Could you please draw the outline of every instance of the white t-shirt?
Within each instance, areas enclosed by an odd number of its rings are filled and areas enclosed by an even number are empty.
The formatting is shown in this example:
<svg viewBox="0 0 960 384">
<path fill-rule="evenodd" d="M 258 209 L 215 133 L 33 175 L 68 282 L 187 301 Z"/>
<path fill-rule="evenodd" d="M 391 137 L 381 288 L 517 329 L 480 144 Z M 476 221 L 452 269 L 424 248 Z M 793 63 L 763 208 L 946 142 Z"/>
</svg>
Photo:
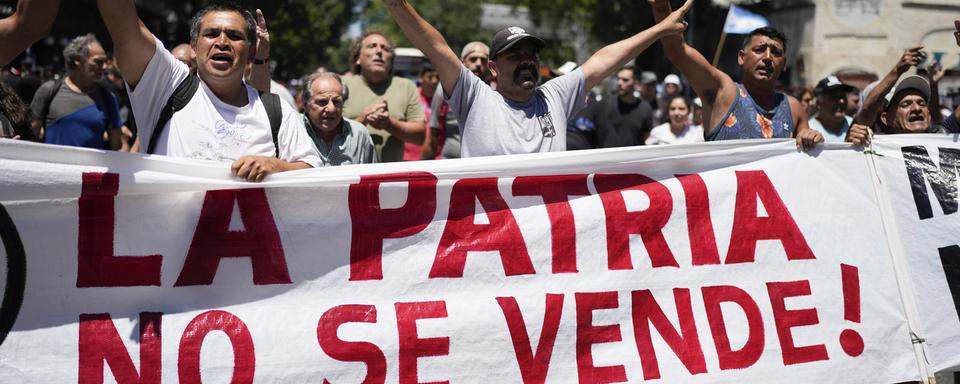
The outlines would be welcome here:
<svg viewBox="0 0 960 384">
<path fill-rule="evenodd" d="M 645 145 L 676 144 L 683 144 L 704 142 L 704 136 L 702 125 L 694 126 L 689 124 L 678 134 L 674 134 L 670 127 L 669 122 L 657 126 L 653 128 L 645 142 Z"/>
<path fill-rule="evenodd" d="M 455 114 L 459 117 L 461 132 L 461 157 L 468 157 L 562 151 L 566 150 L 566 122 L 585 105 L 584 75 L 581 68 L 554 79 L 538 87 L 528 103 L 516 103 L 508 100 L 491 88 L 465 67 L 461 65 L 461 74 L 448 102 Z"/>
<path fill-rule="evenodd" d="M 172 117 L 158 138 L 155 154 L 198 159 L 231 162 L 244 155 L 274 156 L 275 150 L 268 116 L 255 88 L 244 83 L 249 103 L 245 106 L 237 107 L 222 102 L 201 80 L 200 85 L 189 103 Z M 145 152 L 161 110 L 180 82 L 190 75 L 189 68 L 166 50 L 160 41 L 156 39 L 156 50 L 135 89 L 127 88 L 141 139 L 141 151 Z M 283 116 L 278 136 L 279 158 L 289 162 L 304 162 L 318 168 L 321 162 L 318 152 L 307 133 L 299 114 L 285 103 L 280 103 Z"/>
</svg>

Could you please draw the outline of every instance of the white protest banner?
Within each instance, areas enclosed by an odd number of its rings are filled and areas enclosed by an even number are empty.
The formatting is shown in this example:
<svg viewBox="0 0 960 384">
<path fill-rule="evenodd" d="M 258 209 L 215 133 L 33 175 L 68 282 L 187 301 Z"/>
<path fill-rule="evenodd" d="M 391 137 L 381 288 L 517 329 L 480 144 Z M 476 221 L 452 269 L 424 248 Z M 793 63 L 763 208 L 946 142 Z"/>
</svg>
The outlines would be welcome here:
<svg viewBox="0 0 960 384">
<path fill-rule="evenodd" d="M 958 182 L 957 173 L 960 168 L 960 146 L 954 136 L 931 135 L 909 136 L 898 135 L 883 138 L 874 145 L 879 173 L 895 217 L 895 252 L 899 252 L 906 263 L 903 273 L 909 284 L 904 288 L 906 301 L 916 312 L 918 333 L 917 337 L 922 339 L 927 358 L 934 371 L 960 370 L 960 317 L 957 312 L 960 307 L 960 217 L 957 213 L 958 201 Z"/>
<path fill-rule="evenodd" d="M 278 174 L 257 185 L 233 179 L 223 164 L 0 141 L 0 227 L 5 247 L 4 298 L 0 314 L 0 382 L 248 383 L 255 382 L 377 383 L 464 382 L 540 383 L 672 382 L 891 383 L 918 379 L 920 375 L 869 166 L 870 156 L 843 145 L 823 146 L 811 153 L 798 152 L 791 141 L 734 142 L 330 168 Z"/>
</svg>

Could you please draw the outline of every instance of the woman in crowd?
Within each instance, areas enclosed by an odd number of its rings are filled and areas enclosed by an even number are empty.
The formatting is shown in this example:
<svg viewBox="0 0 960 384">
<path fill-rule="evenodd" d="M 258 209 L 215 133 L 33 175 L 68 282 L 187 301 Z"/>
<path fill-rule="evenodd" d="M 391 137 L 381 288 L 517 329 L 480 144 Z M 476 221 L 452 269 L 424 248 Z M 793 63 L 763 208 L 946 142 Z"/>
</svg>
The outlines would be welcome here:
<svg viewBox="0 0 960 384">
<path fill-rule="evenodd" d="M 693 143 L 704 142 L 703 126 L 693 126 L 689 120 L 690 106 L 689 100 L 682 96 L 676 96 L 670 99 L 668 106 L 668 112 L 669 118 L 668 122 L 655 127 L 651 131 L 645 143 L 647 145 Z"/>
</svg>

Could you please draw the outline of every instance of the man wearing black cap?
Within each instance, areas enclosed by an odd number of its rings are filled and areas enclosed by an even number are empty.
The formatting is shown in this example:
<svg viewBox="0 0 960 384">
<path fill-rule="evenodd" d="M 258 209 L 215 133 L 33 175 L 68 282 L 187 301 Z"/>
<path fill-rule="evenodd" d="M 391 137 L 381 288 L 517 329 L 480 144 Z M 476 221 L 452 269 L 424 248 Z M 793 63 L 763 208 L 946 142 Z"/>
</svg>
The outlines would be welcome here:
<svg viewBox="0 0 960 384">
<path fill-rule="evenodd" d="M 809 128 L 819 131 L 823 136 L 825 142 L 844 142 L 854 118 L 846 116 L 848 98 L 847 96 L 854 88 L 842 82 L 835 76 L 828 76 L 818 82 L 814 90 L 819 106 L 819 110 L 817 114 L 809 119 Z"/>
<path fill-rule="evenodd" d="M 437 70 L 445 93 L 453 110 L 460 118 L 462 133 L 462 157 L 558 151 L 566 150 L 566 123 L 584 104 L 587 91 L 632 59 L 659 38 L 682 32 L 687 27 L 682 18 L 693 2 L 688 0 L 680 9 L 656 25 L 631 37 L 603 48 L 592 56 L 582 67 L 539 86 L 539 52 L 545 44 L 543 40 L 518 27 L 511 27 L 496 33 L 491 46 L 489 68 L 497 75 L 497 91 L 493 90 L 480 79 L 464 67 L 458 57 L 449 47 L 440 32 L 419 16 L 413 7 L 405 0 L 384 0 L 392 16 L 410 41 L 425 54 Z"/>
</svg>

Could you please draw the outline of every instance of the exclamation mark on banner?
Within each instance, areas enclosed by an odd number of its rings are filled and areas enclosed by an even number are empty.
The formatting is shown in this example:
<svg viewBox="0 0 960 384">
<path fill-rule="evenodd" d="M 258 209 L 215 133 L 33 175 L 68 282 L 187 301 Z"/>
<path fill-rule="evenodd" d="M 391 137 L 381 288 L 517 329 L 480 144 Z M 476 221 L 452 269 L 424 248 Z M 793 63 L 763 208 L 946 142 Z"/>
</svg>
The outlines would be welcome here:
<svg viewBox="0 0 960 384">
<path fill-rule="evenodd" d="M 860 286 L 859 281 L 858 268 L 850 265 L 841 264 L 842 284 L 842 288 L 844 304 L 844 319 L 851 322 L 860 324 L 861 320 Z M 852 329 L 844 329 L 840 335 L 840 343 L 843 351 L 852 357 L 856 357 L 863 353 L 864 347 L 864 341 L 861 335 L 856 331 Z"/>
</svg>

